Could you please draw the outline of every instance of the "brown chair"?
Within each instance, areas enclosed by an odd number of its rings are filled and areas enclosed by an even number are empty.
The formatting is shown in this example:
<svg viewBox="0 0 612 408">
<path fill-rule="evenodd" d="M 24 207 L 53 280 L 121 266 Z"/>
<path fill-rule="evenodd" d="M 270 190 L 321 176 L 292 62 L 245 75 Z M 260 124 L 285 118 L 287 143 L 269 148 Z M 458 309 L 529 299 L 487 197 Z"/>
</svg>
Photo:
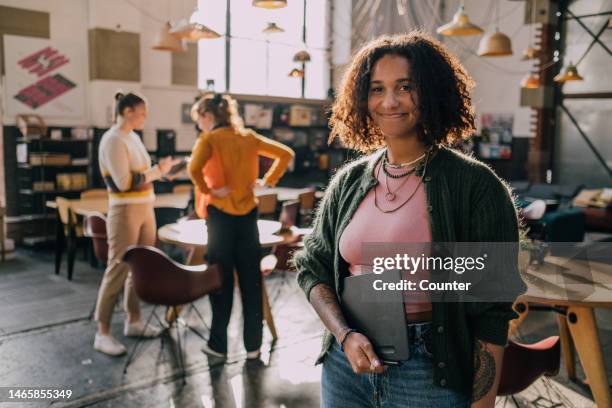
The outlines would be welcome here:
<svg viewBox="0 0 612 408">
<path fill-rule="evenodd" d="M 557 374 L 559 370 L 560 360 L 560 342 L 558 336 L 552 336 L 533 344 L 523 344 L 509 340 L 504 352 L 502 371 L 497 396 L 510 396 L 518 407 L 518 403 L 513 395 L 519 393 L 527 388 L 537 380 L 542 375 L 549 376 L 553 376 Z"/>
<path fill-rule="evenodd" d="M 278 201 L 278 197 L 277 194 L 265 194 L 257 197 L 258 201 L 258 215 L 264 218 L 267 216 L 273 216 L 276 214 L 276 210 Z"/>
<path fill-rule="evenodd" d="M 82 191 L 80 195 L 80 199 L 87 199 L 104 198 L 108 198 L 108 191 L 105 189 L 89 189 L 89 190 Z"/>
<path fill-rule="evenodd" d="M 62 197 L 56 197 L 56 201 L 58 214 L 56 248 L 55 261 L 55 274 L 60 274 L 61 263 L 65 245 L 67 252 L 68 274 L 68 280 L 72 280 L 75 259 L 77 247 L 77 240 L 83 237 L 83 230 L 82 226 L 78 224 L 76 214 L 71 210 L 70 201 Z"/>
<path fill-rule="evenodd" d="M 83 233 L 85 237 L 89 237 L 92 241 L 93 251 L 96 259 L 104 265 L 106 265 L 108 254 L 108 248 L 106 224 L 106 219 L 104 215 L 100 213 L 92 214 L 85 217 L 83 221 Z"/>
<path fill-rule="evenodd" d="M 165 306 L 177 315 L 179 306 L 187 304 L 194 310 L 204 324 L 204 320 L 192 303 L 204 296 L 222 287 L 222 276 L 217 265 L 202 265 L 188 266 L 180 264 L 174 261 L 158 249 L 150 246 L 130 246 L 124 255 L 123 260 L 130 265 L 135 292 L 140 299 L 155 306 L 145 325 L 149 325 L 153 316 L 163 325 L 155 312 L 157 306 Z M 183 379 L 185 383 L 185 368 L 181 343 L 181 337 L 178 327 L 179 322 L 203 339 L 205 339 L 196 329 L 183 323 L 182 319 L 174 319 L 169 326 L 165 327 L 162 335 L 168 335 L 173 325 L 176 329 L 177 335 L 177 354 Z M 133 360 L 140 342 L 138 341 L 132 350 L 124 367 L 125 374 L 129 365 Z"/>
<path fill-rule="evenodd" d="M 300 214 L 299 225 L 306 225 L 310 223 L 312 214 L 314 208 L 315 200 L 315 190 L 310 190 L 299 194 L 298 198 L 300 205 Z"/>
<path fill-rule="evenodd" d="M 193 184 L 178 184 L 180 185 L 175 185 L 172 189 L 172 193 L 189 193 L 193 191 Z"/>
<path fill-rule="evenodd" d="M 274 246 L 270 254 L 263 257 L 260 263 L 260 268 L 264 276 L 271 274 L 275 269 L 284 270 L 289 270 L 288 262 L 292 252 L 296 249 L 295 242 L 299 241 L 301 237 L 297 236 L 294 241 Z M 279 220 L 282 226 L 281 231 L 286 232 L 290 232 L 292 228 L 296 225 L 300 202 L 296 200 L 297 201 L 287 201 L 283 203 Z"/>
</svg>

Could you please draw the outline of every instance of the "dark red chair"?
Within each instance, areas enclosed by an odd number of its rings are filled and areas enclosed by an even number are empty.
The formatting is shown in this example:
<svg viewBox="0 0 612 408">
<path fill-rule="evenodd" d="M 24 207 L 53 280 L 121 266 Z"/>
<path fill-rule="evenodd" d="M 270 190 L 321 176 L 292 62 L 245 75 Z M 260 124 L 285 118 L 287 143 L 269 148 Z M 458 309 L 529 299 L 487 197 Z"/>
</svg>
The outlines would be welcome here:
<svg viewBox="0 0 612 408">
<path fill-rule="evenodd" d="M 503 363 L 501 377 L 497 395 L 500 396 L 511 396 L 519 393 L 527 388 L 537 380 L 542 375 L 549 376 L 553 376 L 557 374 L 559 370 L 561 350 L 559 336 L 552 336 L 533 344 L 523 344 L 510 340 L 504 351 Z M 514 403 L 517 403 L 513 396 Z"/>
<path fill-rule="evenodd" d="M 94 255 L 97 261 L 106 267 L 108 256 L 108 248 L 106 224 L 106 219 L 104 215 L 100 213 L 94 213 L 83 218 L 83 235 L 91 239 Z M 89 315 L 89 320 L 92 320 L 95 311 L 96 301 L 95 301 Z"/>
<path fill-rule="evenodd" d="M 100 213 L 95 213 L 85 217 L 83 221 L 83 230 L 84 236 L 91 238 L 92 242 L 93 250 L 96 259 L 104 265 L 106 265 L 108 256 L 108 248 L 106 224 L 106 219 L 104 215 Z"/>
<path fill-rule="evenodd" d="M 204 320 L 192 303 L 204 296 L 221 288 L 222 284 L 222 276 L 217 265 L 202 265 L 188 266 L 177 263 L 157 248 L 148 246 L 130 246 L 124 255 L 123 260 L 128 263 L 131 269 L 133 284 L 136 293 L 141 300 L 155 306 L 145 325 L 149 325 L 153 316 L 163 325 L 155 312 L 157 306 L 165 306 L 173 311 L 174 317 L 179 315 L 179 306 L 186 305 L 193 309 L 205 325 Z M 178 323 L 182 324 L 203 339 L 206 339 L 194 328 L 187 325 L 180 319 L 174 319 L 163 330 L 162 335 L 168 335 L 172 326 L 176 327 L 177 335 L 177 353 L 182 374 L 184 379 L 185 370 Z M 138 342 L 132 350 L 124 368 L 125 373 L 134 356 L 140 342 Z"/>
</svg>

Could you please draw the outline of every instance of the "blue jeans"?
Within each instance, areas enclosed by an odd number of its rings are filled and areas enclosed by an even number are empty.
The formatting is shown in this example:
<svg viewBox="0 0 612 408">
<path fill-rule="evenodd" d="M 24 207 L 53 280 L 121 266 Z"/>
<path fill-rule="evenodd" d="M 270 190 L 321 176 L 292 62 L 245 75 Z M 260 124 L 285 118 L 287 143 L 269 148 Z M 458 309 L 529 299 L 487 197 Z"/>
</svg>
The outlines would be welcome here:
<svg viewBox="0 0 612 408">
<path fill-rule="evenodd" d="M 424 335 L 426 330 L 430 330 L 431 325 L 417 325 L 417 334 L 410 344 L 410 359 L 402 362 L 400 366 L 389 366 L 383 374 L 355 374 L 347 358 L 339 345 L 335 342 L 324 359 L 322 374 L 322 380 L 321 407 L 326 408 L 396 408 L 416 407 L 421 408 L 430 407 L 441 408 L 450 407 L 454 408 L 469 407 L 471 402 L 469 397 L 452 390 L 438 387 L 433 384 L 433 374 L 432 355 L 427 349 Z"/>
</svg>

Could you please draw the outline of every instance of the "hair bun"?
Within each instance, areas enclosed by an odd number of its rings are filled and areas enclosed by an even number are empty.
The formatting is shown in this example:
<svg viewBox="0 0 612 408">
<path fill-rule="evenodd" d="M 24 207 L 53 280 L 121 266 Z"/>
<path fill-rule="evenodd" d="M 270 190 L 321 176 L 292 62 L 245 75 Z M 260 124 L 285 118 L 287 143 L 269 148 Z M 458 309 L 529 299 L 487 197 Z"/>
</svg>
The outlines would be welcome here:
<svg viewBox="0 0 612 408">
<path fill-rule="evenodd" d="M 120 92 L 116 92 L 114 98 L 117 102 L 118 101 L 124 97 L 125 96 L 122 92 L 118 91 Z"/>
</svg>

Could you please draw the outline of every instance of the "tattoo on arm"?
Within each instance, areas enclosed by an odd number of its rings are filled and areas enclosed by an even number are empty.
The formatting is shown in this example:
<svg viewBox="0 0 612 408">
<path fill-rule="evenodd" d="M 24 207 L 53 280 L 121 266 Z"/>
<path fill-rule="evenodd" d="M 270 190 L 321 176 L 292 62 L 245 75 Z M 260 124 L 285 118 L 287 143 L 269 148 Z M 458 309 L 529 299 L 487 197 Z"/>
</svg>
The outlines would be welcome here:
<svg viewBox="0 0 612 408">
<path fill-rule="evenodd" d="M 335 293 L 328 285 L 324 284 L 317 285 L 311 290 L 309 298 L 311 304 L 327 328 L 336 338 L 336 340 L 340 342 L 344 334 L 349 328 L 349 327 L 344 317 Z"/>
<path fill-rule="evenodd" d="M 474 378 L 472 396 L 472 402 L 478 401 L 488 394 L 495 382 L 496 376 L 496 364 L 494 356 L 485 343 L 477 339 L 475 343 L 474 356 Z"/>
</svg>

